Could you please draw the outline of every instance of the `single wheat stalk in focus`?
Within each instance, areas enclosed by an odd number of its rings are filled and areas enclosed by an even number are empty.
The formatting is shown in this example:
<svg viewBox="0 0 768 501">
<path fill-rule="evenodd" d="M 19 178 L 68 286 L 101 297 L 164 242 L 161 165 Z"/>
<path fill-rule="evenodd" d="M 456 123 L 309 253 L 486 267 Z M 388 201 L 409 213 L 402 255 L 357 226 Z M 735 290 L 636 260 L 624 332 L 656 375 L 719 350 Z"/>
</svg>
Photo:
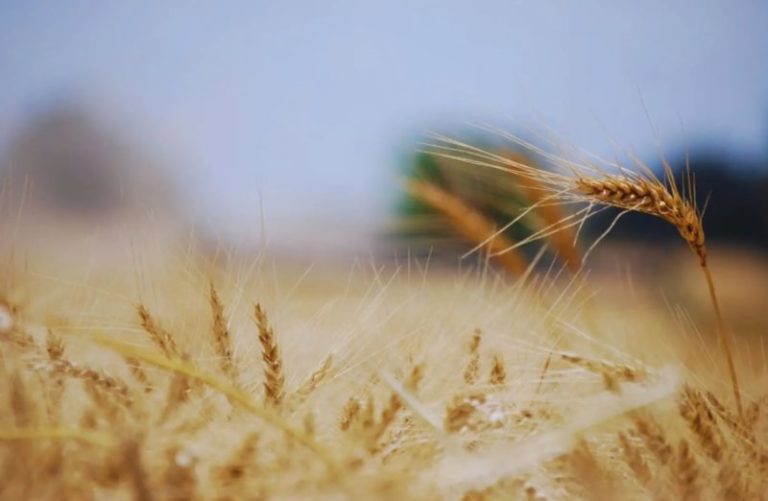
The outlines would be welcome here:
<svg viewBox="0 0 768 501">
<path fill-rule="evenodd" d="M 693 203 L 681 196 L 674 181 L 666 185 L 655 179 L 634 178 L 623 176 L 606 175 L 602 178 L 588 177 L 579 177 L 574 180 L 576 190 L 590 200 L 615 207 L 657 216 L 675 226 L 692 251 L 698 256 L 701 266 L 706 268 L 707 259 L 704 232 L 701 219 L 698 211 Z"/>
<path fill-rule="evenodd" d="M 436 135 L 437 144 L 428 145 L 432 154 L 477 165 L 504 171 L 535 184 L 537 190 L 549 192 L 536 204 L 558 203 L 562 204 L 587 203 L 586 207 L 537 232 L 531 236 L 497 253 L 502 255 L 532 241 L 581 225 L 591 214 L 594 205 L 615 207 L 624 210 L 617 218 L 629 211 L 644 213 L 661 218 L 674 226 L 697 258 L 705 278 L 716 321 L 717 332 L 723 347 L 738 413 L 744 417 L 733 354 L 731 334 L 725 326 L 714 283 L 708 263 L 706 245 L 701 214 L 696 204 L 693 178 L 689 175 L 681 193 L 668 162 L 664 162 L 664 181 L 660 180 L 649 168 L 632 157 L 640 172 L 629 170 L 619 164 L 610 164 L 619 174 L 608 173 L 596 165 L 572 161 L 546 151 L 516 136 L 496 130 L 489 129 L 492 133 L 497 133 L 534 153 L 542 156 L 565 170 L 568 174 L 552 172 L 523 163 L 507 156 L 493 153 L 444 136 Z M 504 226 L 478 245 L 479 249 L 508 228 Z M 613 225 L 592 246 L 598 243 Z"/>
<path fill-rule="evenodd" d="M 655 178 L 616 176 L 607 175 L 601 178 L 587 177 L 578 177 L 574 181 L 577 190 L 591 200 L 618 208 L 654 215 L 675 226 L 681 236 L 694 254 L 698 257 L 700 266 L 705 277 L 717 324 L 717 331 L 723 347 L 739 415 L 743 416 L 739 387 L 731 345 L 731 334 L 725 326 L 707 259 L 704 231 L 701 216 L 693 199 L 683 196 L 678 189 L 671 172 L 668 172 L 666 184 Z M 692 182 L 689 177 L 689 193 L 693 192 Z"/>
</svg>

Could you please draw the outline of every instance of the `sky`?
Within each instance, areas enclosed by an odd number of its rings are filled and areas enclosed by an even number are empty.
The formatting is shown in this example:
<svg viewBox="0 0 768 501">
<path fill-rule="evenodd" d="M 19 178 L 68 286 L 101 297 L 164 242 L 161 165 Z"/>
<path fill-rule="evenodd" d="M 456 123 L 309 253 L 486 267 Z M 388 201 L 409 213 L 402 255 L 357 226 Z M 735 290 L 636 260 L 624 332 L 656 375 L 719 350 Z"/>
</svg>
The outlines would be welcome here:
<svg viewBox="0 0 768 501">
<path fill-rule="evenodd" d="M 82 1 L 48 2 L 0 0 L 0 150 L 27 117 L 64 96 L 83 96 L 122 119 L 167 157 L 194 213 L 207 227 L 246 240 L 257 237 L 262 218 L 273 240 L 300 246 L 307 237 L 333 249 L 357 245 L 382 228 L 396 188 L 396 170 L 424 132 L 483 120 L 511 130 L 538 122 L 552 128 L 570 143 L 601 155 L 613 155 L 617 148 L 632 148 L 645 158 L 655 157 L 657 136 L 673 154 L 685 144 L 712 146 L 750 156 L 768 155 L 768 6 L 760 1 L 503 1 L 267 2 L 247 1 Z"/>
</svg>

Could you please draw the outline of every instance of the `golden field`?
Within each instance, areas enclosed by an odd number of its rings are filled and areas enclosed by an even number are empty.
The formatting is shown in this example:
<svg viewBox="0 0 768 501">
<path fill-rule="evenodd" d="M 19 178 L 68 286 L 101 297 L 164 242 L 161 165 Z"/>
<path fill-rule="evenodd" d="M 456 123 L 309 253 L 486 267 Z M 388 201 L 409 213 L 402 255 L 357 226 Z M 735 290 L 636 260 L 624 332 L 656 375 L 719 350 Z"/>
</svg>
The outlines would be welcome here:
<svg viewBox="0 0 768 501">
<path fill-rule="evenodd" d="M 613 245 L 600 249 L 594 272 L 575 279 L 541 264 L 516 281 L 493 267 L 469 267 L 461 272 L 423 260 L 302 265 L 281 263 L 268 256 L 205 255 L 191 247 L 133 250 L 128 261 L 87 265 L 78 259 L 31 252 L 5 258 L 2 279 L 2 362 L 0 447 L 2 499 L 651 499 L 762 499 L 768 476 L 768 414 L 764 333 L 765 260 L 739 251 L 715 248 L 710 252 L 728 326 L 736 333 L 735 353 L 745 415 L 736 411 L 701 277 L 690 256 L 666 252 L 656 260 Z M 661 263 L 653 272 L 646 261 Z"/>
</svg>

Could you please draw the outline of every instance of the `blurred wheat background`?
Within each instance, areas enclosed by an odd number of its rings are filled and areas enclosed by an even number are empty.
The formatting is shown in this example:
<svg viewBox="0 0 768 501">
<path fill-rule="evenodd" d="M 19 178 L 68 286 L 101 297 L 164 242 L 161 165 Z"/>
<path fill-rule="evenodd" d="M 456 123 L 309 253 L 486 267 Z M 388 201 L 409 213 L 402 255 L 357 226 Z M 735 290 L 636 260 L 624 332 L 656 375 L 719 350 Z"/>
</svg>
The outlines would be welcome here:
<svg viewBox="0 0 768 501">
<path fill-rule="evenodd" d="M 768 357 L 764 341 L 768 326 L 768 8 L 760 2 L 586 2 L 297 3 L 75 2 L 54 6 L 10 1 L 0 7 L 0 499 L 202 499 L 305 498 L 460 499 L 764 499 L 768 474 Z M 711 295 L 700 265 L 706 261 L 716 295 Z"/>
</svg>

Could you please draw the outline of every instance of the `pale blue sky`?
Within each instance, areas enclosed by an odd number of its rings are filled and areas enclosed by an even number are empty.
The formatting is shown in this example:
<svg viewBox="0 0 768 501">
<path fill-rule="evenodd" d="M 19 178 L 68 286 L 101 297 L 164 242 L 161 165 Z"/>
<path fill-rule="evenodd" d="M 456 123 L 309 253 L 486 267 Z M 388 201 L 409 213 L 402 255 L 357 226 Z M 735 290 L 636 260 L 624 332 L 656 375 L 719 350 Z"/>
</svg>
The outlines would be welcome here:
<svg viewBox="0 0 768 501">
<path fill-rule="evenodd" d="M 768 149 L 768 10 L 766 2 L 658 1 L 448 1 L 324 2 L 78 1 L 46 2 L 0 0 L 0 146 L 24 116 L 59 95 L 88 95 L 132 123 L 166 151 L 185 178 L 195 209 L 239 234 L 253 234 L 260 204 L 276 240 L 290 241 L 306 227 L 332 241 L 356 240 L 375 228 L 391 195 L 393 169 L 408 140 L 426 129 L 480 119 L 511 127 L 537 117 L 575 144 L 600 154 L 611 154 L 610 140 L 648 156 L 655 155 L 654 134 L 646 119 L 640 95 L 667 146 L 675 152 L 684 141 L 713 142 L 740 153 L 764 155 Z"/>
</svg>

